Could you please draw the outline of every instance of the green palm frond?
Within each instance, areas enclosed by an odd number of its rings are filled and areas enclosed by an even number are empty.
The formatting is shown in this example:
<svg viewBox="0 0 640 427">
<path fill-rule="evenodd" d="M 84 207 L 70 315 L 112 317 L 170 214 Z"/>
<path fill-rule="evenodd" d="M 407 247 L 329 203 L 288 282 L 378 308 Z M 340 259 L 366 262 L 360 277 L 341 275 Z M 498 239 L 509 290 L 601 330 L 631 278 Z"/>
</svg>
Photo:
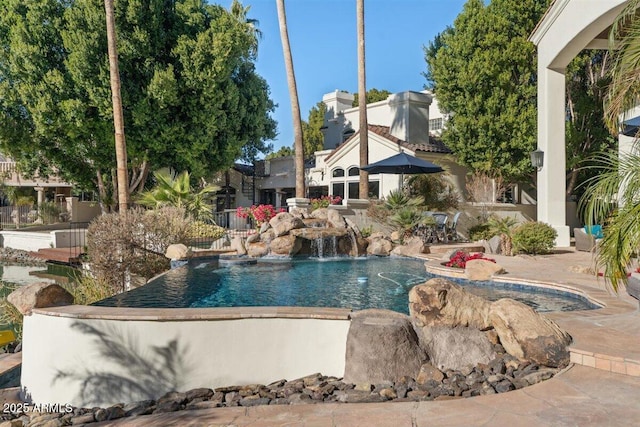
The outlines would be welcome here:
<svg viewBox="0 0 640 427">
<path fill-rule="evenodd" d="M 605 101 L 605 121 L 610 130 L 615 134 L 618 132 L 620 116 L 638 104 L 640 97 L 640 21 L 637 17 L 637 9 L 640 5 L 640 0 L 631 0 L 614 22 L 609 35 L 609 44 L 613 59 L 613 65 L 611 69 L 611 81 Z"/>
<path fill-rule="evenodd" d="M 606 282 L 617 292 L 620 284 L 626 284 L 627 272 L 640 248 L 640 157 L 637 152 L 625 153 L 610 152 L 599 154 L 587 168 L 594 168 L 598 170 L 598 174 L 584 183 L 586 187 L 585 192 L 579 203 L 579 209 L 583 213 L 585 223 L 589 225 L 598 224 L 605 225 L 604 237 L 601 241 L 595 255 L 596 268 L 603 271 Z"/>
</svg>

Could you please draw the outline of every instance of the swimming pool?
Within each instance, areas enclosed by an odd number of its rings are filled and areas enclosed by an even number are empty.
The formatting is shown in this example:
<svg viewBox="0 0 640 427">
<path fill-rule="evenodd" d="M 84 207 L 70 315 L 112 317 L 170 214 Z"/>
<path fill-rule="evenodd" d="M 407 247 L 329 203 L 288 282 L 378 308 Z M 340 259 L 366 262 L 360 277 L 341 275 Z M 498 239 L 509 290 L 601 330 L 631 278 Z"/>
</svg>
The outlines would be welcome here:
<svg viewBox="0 0 640 427">
<path fill-rule="evenodd" d="M 404 258 L 343 258 L 321 261 L 314 259 L 261 260 L 253 265 L 236 265 L 222 266 L 216 261 L 198 262 L 172 270 L 144 286 L 99 302 L 94 305 L 123 307 L 206 307 L 273 306 L 339 307 L 355 309 L 382 308 L 408 314 L 408 292 L 411 287 L 436 276 L 426 273 L 423 261 Z M 472 282 L 455 280 L 469 291 L 491 300 L 503 298 L 513 298 L 531 306 L 539 312 L 581 310 L 599 308 L 583 297 L 566 292 L 544 290 L 530 286 L 485 282 Z"/>
</svg>

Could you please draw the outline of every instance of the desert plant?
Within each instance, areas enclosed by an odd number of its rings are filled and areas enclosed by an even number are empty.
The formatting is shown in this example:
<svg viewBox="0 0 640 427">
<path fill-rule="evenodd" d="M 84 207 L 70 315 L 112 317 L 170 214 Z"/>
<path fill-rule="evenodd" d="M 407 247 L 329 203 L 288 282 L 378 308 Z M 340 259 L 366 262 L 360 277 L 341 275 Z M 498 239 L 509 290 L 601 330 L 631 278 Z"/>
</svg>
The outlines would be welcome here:
<svg viewBox="0 0 640 427">
<path fill-rule="evenodd" d="M 97 218 L 90 224 L 87 234 L 87 248 L 92 272 L 97 279 L 105 282 L 112 286 L 114 291 L 123 291 L 131 274 L 148 279 L 167 269 L 170 261 L 165 258 L 164 254 L 168 246 L 175 243 L 187 243 L 189 239 L 189 225 L 192 220 L 186 215 L 184 209 L 167 206 L 156 210 L 146 211 L 139 209 L 132 209 L 126 212 L 103 215 Z"/>
<path fill-rule="evenodd" d="M 389 222 L 400 234 L 403 239 L 412 235 L 414 228 L 423 221 L 424 217 L 419 211 L 411 207 L 405 207 L 398 210 L 392 215 L 389 218 Z"/>
<path fill-rule="evenodd" d="M 373 226 L 369 225 L 370 226 L 365 226 L 360 229 L 361 236 L 365 238 L 371 236 L 373 233 Z"/>
<path fill-rule="evenodd" d="M 530 221 L 521 224 L 514 230 L 512 239 L 515 252 L 537 255 L 543 253 L 548 253 L 553 248 L 557 233 L 555 229 L 546 223 Z"/>
<path fill-rule="evenodd" d="M 388 210 L 392 211 L 396 211 L 406 207 L 412 208 L 424 205 L 424 199 L 422 196 L 412 197 L 406 193 L 401 190 L 395 190 L 391 191 L 384 201 L 384 205 Z"/>
<path fill-rule="evenodd" d="M 16 307 L 7 300 L 8 295 L 19 287 L 19 285 L 8 282 L 0 281 L 0 324 L 10 328 L 14 331 L 18 340 L 20 340 L 22 336 L 23 317 Z"/>
<path fill-rule="evenodd" d="M 156 181 L 156 186 L 150 190 L 143 192 L 137 201 L 142 205 L 152 208 L 156 208 L 164 206 L 172 206 L 185 209 L 186 214 L 200 220 L 204 220 L 211 219 L 212 213 L 212 205 L 210 199 L 220 188 L 212 185 L 205 185 L 198 190 L 194 189 L 191 185 L 189 172 L 185 171 L 179 174 L 174 171 L 164 169 L 153 173 Z"/>
<path fill-rule="evenodd" d="M 202 221 L 194 221 L 189 223 L 188 229 L 187 233 L 188 233 L 189 238 L 193 239 L 202 238 L 206 238 L 217 239 L 222 237 L 226 232 L 225 228 L 219 226 L 214 224 L 209 224 Z"/>
<path fill-rule="evenodd" d="M 500 240 L 501 253 L 504 255 L 509 256 L 513 255 L 512 244 L 512 238 L 515 225 L 518 223 L 515 217 L 501 217 L 493 215 L 488 219 L 489 230 L 490 234 L 500 236 L 501 242 Z"/>
<path fill-rule="evenodd" d="M 489 240 L 495 235 L 492 233 L 490 225 L 487 223 L 482 223 L 473 226 L 469 228 L 468 232 L 470 241 Z"/>
</svg>

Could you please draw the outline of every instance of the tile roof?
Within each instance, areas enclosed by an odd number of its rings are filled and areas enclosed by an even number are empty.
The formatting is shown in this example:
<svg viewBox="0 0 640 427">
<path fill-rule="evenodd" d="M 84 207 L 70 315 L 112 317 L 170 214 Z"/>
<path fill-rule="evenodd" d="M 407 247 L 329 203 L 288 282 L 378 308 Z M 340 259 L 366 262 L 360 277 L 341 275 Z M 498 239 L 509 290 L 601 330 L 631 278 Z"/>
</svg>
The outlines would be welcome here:
<svg viewBox="0 0 640 427">
<path fill-rule="evenodd" d="M 394 136 L 390 132 L 390 127 L 378 125 L 368 125 L 368 130 L 392 142 L 396 143 L 402 147 L 415 152 L 420 151 L 434 153 L 450 154 L 452 152 L 441 140 L 429 135 L 429 143 L 410 143 Z M 338 146 L 327 156 L 327 160 L 331 158 L 335 153 L 345 146 L 345 143 L 359 135 L 359 131 L 352 135 L 349 139 Z"/>
</svg>

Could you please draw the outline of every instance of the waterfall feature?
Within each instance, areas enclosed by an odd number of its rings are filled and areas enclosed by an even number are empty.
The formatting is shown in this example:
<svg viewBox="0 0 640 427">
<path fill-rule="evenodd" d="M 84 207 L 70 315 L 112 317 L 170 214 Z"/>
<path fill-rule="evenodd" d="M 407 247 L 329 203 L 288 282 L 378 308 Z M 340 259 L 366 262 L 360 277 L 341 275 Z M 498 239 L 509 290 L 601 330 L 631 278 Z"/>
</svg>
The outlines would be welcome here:
<svg viewBox="0 0 640 427">
<path fill-rule="evenodd" d="M 319 258 L 333 258 L 337 256 L 337 238 L 334 234 L 333 236 L 319 236 L 312 240 L 311 241 L 311 248 L 312 252 L 311 256 Z"/>
</svg>

